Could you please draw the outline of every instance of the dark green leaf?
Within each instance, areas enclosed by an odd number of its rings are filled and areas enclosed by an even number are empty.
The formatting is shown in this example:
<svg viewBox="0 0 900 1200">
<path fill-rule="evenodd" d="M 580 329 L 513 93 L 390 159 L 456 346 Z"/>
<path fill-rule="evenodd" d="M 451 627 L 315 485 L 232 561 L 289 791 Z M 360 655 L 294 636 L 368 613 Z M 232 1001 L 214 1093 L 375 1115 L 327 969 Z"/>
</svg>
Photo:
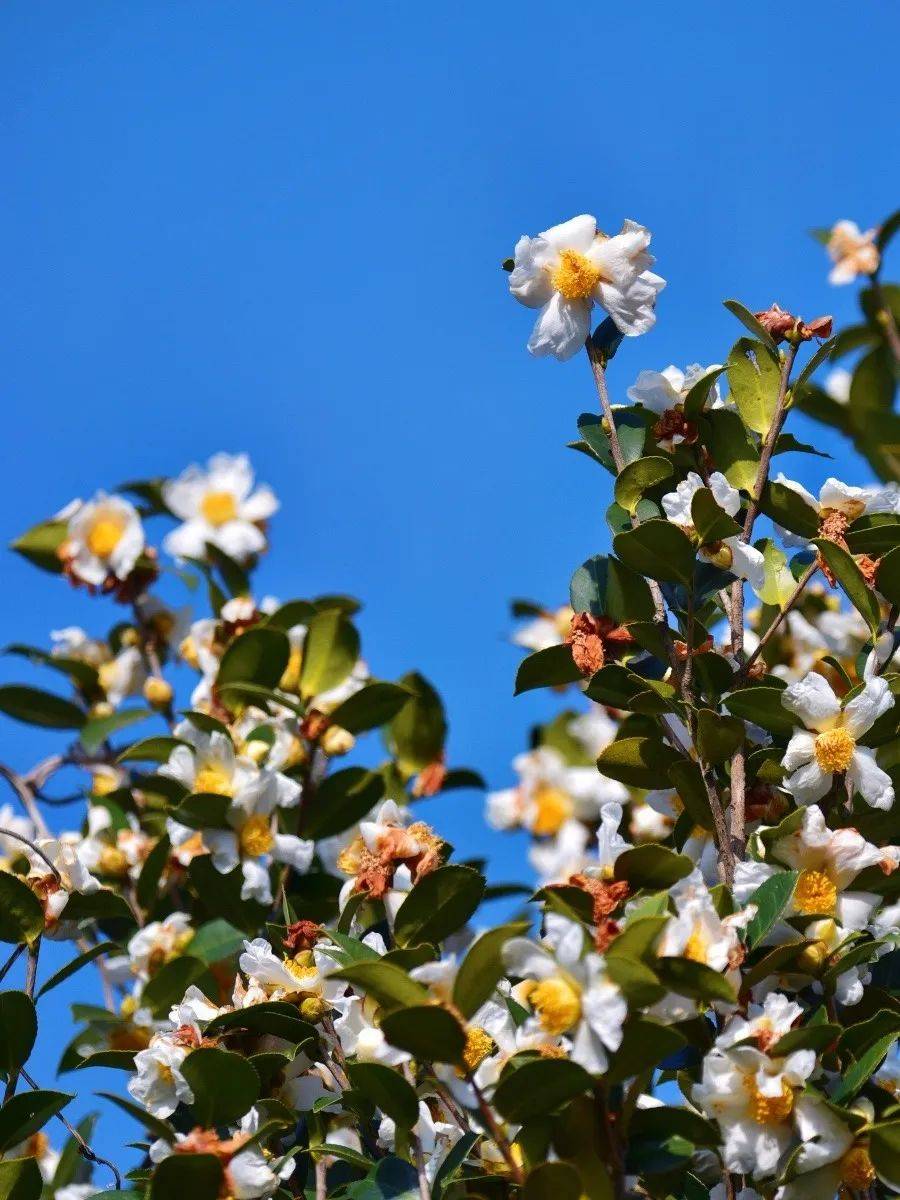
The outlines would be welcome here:
<svg viewBox="0 0 900 1200">
<path fill-rule="evenodd" d="M 287 636 L 280 630 L 267 625 L 252 628 L 239 635 L 227 648 L 221 660 L 216 680 L 217 687 L 221 691 L 230 683 L 247 682 L 270 688 L 277 687 L 287 667 L 290 654 L 290 646 Z"/>
<path fill-rule="evenodd" d="M 873 634 L 877 633 L 880 622 L 880 607 L 877 599 L 851 555 L 836 543 L 824 538 L 818 538 L 813 540 L 824 560 L 856 609 L 866 622 Z"/>
<path fill-rule="evenodd" d="M 216 1200 L 221 1193 L 224 1181 L 222 1161 L 213 1154 L 176 1154 L 166 1158 L 155 1167 L 148 1200 L 185 1200 L 186 1196 L 193 1200 Z"/>
<path fill-rule="evenodd" d="M 411 1129 L 419 1119 L 418 1097 L 409 1083 L 393 1068 L 374 1062 L 361 1062 L 348 1065 L 347 1071 L 351 1084 L 369 1099 L 402 1129 Z"/>
<path fill-rule="evenodd" d="M 596 762 L 601 775 L 633 786 L 651 789 L 659 785 L 660 779 L 672 765 L 682 760 L 681 756 L 659 738 L 647 737 L 626 737 L 615 740 L 604 749 Z"/>
<path fill-rule="evenodd" d="M 117 953 L 121 949 L 114 942 L 106 941 L 91 947 L 68 962 L 43 983 L 35 995 L 37 999 L 73 975 L 85 965 L 110 952 Z M 4 1024 L 4 1019 L 0 1016 L 0 1025 Z"/>
<path fill-rule="evenodd" d="M 443 704 L 437 692 L 425 677 L 415 671 L 403 676 L 398 682 L 413 694 L 413 699 L 407 703 L 391 721 L 385 733 L 386 743 L 405 771 L 411 774 L 440 759 L 443 752 L 447 733 L 447 725 Z"/>
<path fill-rule="evenodd" d="M 381 1023 L 382 1032 L 392 1045 L 408 1051 L 420 1062 L 433 1061 L 455 1063 L 461 1062 L 466 1039 L 465 1031 L 454 1016 L 446 1009 L 430 1004 L 397 1009 L 383 1016 Z"/>
<path fill-rule="evenodd" d="M 52 729 L 80 729 L 85 721 L 85 713 L 79 706 L 70 701 L 51 693 L 25 685 L 8 684 L 0 686 L 0 711 L 24 723 Z"/>
<path fill-rule="evenodd" d="M 43 1127 L 46 1122 L 74 1098 L 72 1094 L 47 1090 L 35 1090 L 16 1094 L 6 1101 L 0 1109 L 0 1153 L 21 1142 Z"/>
<path fill-rule="evenodd" d="M 407 972 L 392 963 L 362 961 L 343 966 L 331 974 L 330 978 L 341 979 L 373 998 L 380 1007 L 387 1009 L 424 1005 L 429 997 L 429 993 L 422 985 L 410 978 Z"/>
<path fill-rule="evenodd" d="M 480 873 L 470 868 L 458 865 L 445 865 L 424 876 L 410 891 L 397 912 L 394 925 L 394 937 L 399 946 L 408 946 L 425 942 L 438 943 L 462 928 L 476 910 L 483 896 L 485 881 Z"/>
<path fill-rule="evenodd" d="M 762 940 L 782 914 L 792 898 L 798 877 L 797 872 L 785 871 L 771 876 L 758 887 L 751 897 L 749 903 L 757 905 L 757 911 L 747 927 L 747 941 L 750 948 L 754 947 Z"/>
<path fill-rule="evenodd" d="M 37 1033 L 37 1020 L 34 1003 L 29 995 L 23 991 L 7 991 L 0 993 L 0 1068 L 8 1075 L 17 1071 L 29 1059 Z"/>
<path fill-rule="evenodd" d="M 387 682 L 374 682 L 366 685 L 335 708 L 329 715 L 332 723 L 354 734 L 380 727 L 392 719 L 411 698 L 410 692 L 398 685 Z"/>
<path fill-rule="evenodd" d="M 528 922 L 523 921 L 504 925 L 486 932 L 477 938 L 470 946 L 458 970 L 453 987 L 453 1002 L 465 1018 L 469 1018 L 488 1000 L 504 972 L 502 949 L 507 940 L 524 933 L 528 927 Z"/>
<path fill-rule="evenodd" d="M 737 522 L 718 505 L 709 489 L 700 487 L 694 494 L 691 504 L 692 520 L 700 545 L 705 546 L 739 534 L 741 529 Z"/>
<path fill-rule="evenodd" d="M 667 888 L 686 876 L 694 867 L 692 860 L 686 855 L 679 854 L 657 843 L 647 843 L 624 851 L 617 858 L 615 864 L 615 879 L 628 881 L 634 891 L 640 888 L 656 889 Z"/>
<path fill-rule="evenodd" d="M 15 944 L 32 941 L 44 931 L 44 914 L 42 906 L 34 892 L 18 877 L 7 871 L 0 870 L 0 941 Z"/>
<path fill-rule="evenodd" d="M 523 659 L 518 667 L 515 685 L 515 696 L 538 688 L 563 686 L 578 681 L 583 677 L 574 662 L 570 645 L 563 643 L 534 652 Z"/>
<path fill-rule="evenodd" d="M 106 717 L 96 717 L 88 718 L 81 727 L 80 740 L 86 751 L 93 754 L 113 733 L 153 716 L 153 710 L 146 708 L 121 709 Z"/>
<path fill-rule="evenodd" d="M 693 579 L 695 560 L 694 547 L 684 532 L 675 524 L 666 520 L 652 519 L 641 524 L 634 529 L 616 535 L 613 540 L 614 552 L 626 565 L 639 574 L 661 581 L 679 583 L 689 587 Z"/>
<path fill-rule="evenodd" d="M 310 620 L 303 648 L 300 676 L 300 692 L 305 700 L 332 689 L 344 681 L 354 668 L 359 655 L 359 635 L 354 625 L 339 608 L 331 608 L 316 613 Z"/>
<path fill-rule="evenodd" d="M 515 1125 L 534 1117 L 547 1115 L 583 1092 L 592 1089 L 594 1080 L 583 1067 L 571 1060 L 536 1058 L 516 1067 L 506 1067 L 493 1095 L 493 1105 L 504 1118 Z"/>
<path fill-rule="evenodd" d="M 0 1200 L 39 1200 L 44 1185 L 36 1157 L 10 1159 L 0 1162 Z"/>
<path fill-rule="evenodd" d="M 383 775 L 360 767 L 348 767 L 325 778 L 316 791 L 304 801 L 300 817 L 299 834 L 304 837 L 318 839 L 334 836 L 350 828 L 366 815 L 384 796 L 385 788 Z"/>
<path fill-rule="evenodd" d="M 633 516 L 636 512 L 638 503 L 646 492 L 671 477 L 673 473 L 672 461 L 668 457 L 658 456 L 644 456 L 625 466 L 616 479 L 614 490 L 616 502 Z"/>
<path fill-rule="evenodd" d="M 192 1107 L 201 1125 L 206 1128 L 222 1124 L 233 1124 L 246 1114 L 259 1096 L 259 1080 L 253 1068 L 241 1055 L 217 1048 L 200 1047 L 190 1053 L 184 1061 L 181 1070 L 194 1095 Z"/>
</svg>

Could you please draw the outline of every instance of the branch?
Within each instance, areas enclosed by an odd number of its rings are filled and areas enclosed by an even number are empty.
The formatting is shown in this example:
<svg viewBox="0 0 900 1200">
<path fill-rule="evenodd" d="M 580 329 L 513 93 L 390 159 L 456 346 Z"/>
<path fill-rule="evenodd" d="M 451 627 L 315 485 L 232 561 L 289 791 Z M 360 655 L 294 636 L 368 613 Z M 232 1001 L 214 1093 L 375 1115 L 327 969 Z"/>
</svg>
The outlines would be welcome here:
<svg viewBox="0 0 900 1200">
<path fill-rule="evenodd" d="M 779 611 L 761 637 L 757 646 L 746 661 L 742 670 L 742 675 L 746 676 L 754 664 L 759 658 L 767 645 L 798 601 L 806 587 L 820 566 L 817 558 L 806 569 L 798 582 L 793 592 L 785 604 Z"/>
<path fill-rule="evenodd" d="M 113 1163 L 97 1154 L 89 1145 L 82 1136 L 61 1113 L 55 1113 L 56 1118 L 62 1123 L 78 1145 L 80 1155 L 85 1159 L 93 1163 L 106 1166 L 113 1174 L 117 1191 L 122 1189 L 122 1178 L 117 1168 Z M 40 1086 L 23 1067 L 20 1073 L 33 1090 L 40 1090 Z"/>
<path fill-rule="evenodd" d="M 891 308 L 885 296 L 880 281 L 876 276 L 871 276 L 871 286 L 878 304 L 877 319 L 884 331 L 886 340 L 896 362 L 900 366 L 900 334 Z"/>
<path fill-rule="evenodd" d="M 39 935 L 33 943 L 29 944 L 27 948 L 28 958 L 26 969 L 25 992 L 33 1002 L 36 979 L 38 961 L 40 950 L 41 939 Z M 20 1068 L 18 1070 L 10 1070 L 4 1096 L 4 1105 L 12 1098 L 16 1090 L 19 1074 L 25 1075 L 24 1069 Z"/>
</svg>

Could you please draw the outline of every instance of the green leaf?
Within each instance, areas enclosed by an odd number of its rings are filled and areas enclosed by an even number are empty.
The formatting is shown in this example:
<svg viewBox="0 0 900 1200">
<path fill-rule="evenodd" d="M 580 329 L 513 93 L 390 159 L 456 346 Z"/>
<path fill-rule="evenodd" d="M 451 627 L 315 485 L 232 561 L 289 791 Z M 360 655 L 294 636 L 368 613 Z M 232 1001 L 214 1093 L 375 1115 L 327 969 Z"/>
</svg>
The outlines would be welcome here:
<svg viewBox="0 0 900 1200">
<path fill-rule="evenodd" d="M 551 646 L 528 655 L 520 663 L 517 671 L 514 694 L 518 695 L 530 690 L 547 687 L 560 687 L 580 680 L 582 676 L 573 659 L 571 647 L 567 642 L 557 645 Z"/>
<path fill-rule="evenodd" d="M 654 971 L 643 962 L 623 954 L 611 954 L 607 955 L 607 970 L 609 977 L 618 987 L 631 1007 L 643 1007 L 651 1005 L 664 997 L 665 991 Z"/>
<path fill-rule="evenodd" d="M 106 941 L 91 947 L 71 960 L 53 974 L 50 978 L 46 980 L 36 993 L 36 1000 L 73 975 L 84 966 L 105 954 L 112 952 L 117 953 L 121 950 L 115 942 Z M 0 1025 L 4 1024 L 4 1018 L 0 1015 Z"/>
<path fill-rule="evenodd" d="M 222 1191 L 224 1179 L 222 1162 L 216 1156 L 209 1154 L 176 1154 L 166 1158 L 155 1167 L 148 1200 L 183 1200 L 186 1196 L 193 1200 L 216 1200 Z M 207 1051 L 195 1051 L 194 1054 L 203 1053 Z"/>
<path fill-rule="evenodd" d="M 270 688 L 277 687 L 287 667 L 290 655 L 290 644 L 286 635 L 277 629 L 265 624 L 247 630 L 232 641 L 223 654 L 216 679 L 216 686 L 221 691 L 230 683 L 247 682 Z"/>
<path fill-rule="evenodd" d="M 175 1132 L 169 1124 L 159 1118 L 153 1116 L 141 1106 L 126 1098 L 114 1093 L 101 1091 L 96 1093 L 99 1097 L 108 1100 L 137 1121 L 156 1138 L 161 1138 L 170 1143 L 175 1141 Z"/>
<path fill-rule="evenodd" d="M 869 1131 L 869 1151 L 871 1159 L 881 1181 L 894 1191 L 900 1190 L 900 1119 L 874 1124 Z"/>
<path fill-rule="evenodd" d="M 116 759 L 117 764 L 128 761 L 146 761 L 158 763 L 167 762 L 173 750 L 179 746 L 188 744 L 182 739 L 164 735 L 157 735 L 140 740 L 134 743 L 119 754 Z"/>
<path fill-rule="evenodd" d="M 78 705 L 54 694 L 25 685 L 8 684 L 0 686 L 0 711 L 17 720 L 27 724 L 54 729 L 80 729 L 85 721 L 85 713 Z"/>
<path fill-rule="evenodd" d="M 44 914 L 42 906 L 34 892 L 18 877 L 7 871 L 0 870 L 0 941 L 15 944 L 32 942 L 44 931 Z"/>
<path fill-rule="evenodd" d="M 81 727 L 80 740 L 83 747 L 89 753 L 94 753 L 113 734 L 122 729 L 153 716 L 153 710 L 146 708 L 121 709 L 106 717 L 98 717 L 88 718 Z"/>
<path fill-rule="evenodd" d="M 841 1105 L 853 1098 L 879 1066 L 885 1058 L 897 1044 L 897 1033 L 891 1033 L 882 1038 L 862 1054 L 860 1058 L 842 1073 L 836 1089 L 832 1095 L 833 1103 Z"/>
<path fill-rule="evenodd" d="M 201 1125 L 206 1128 L 237 1122 L 254 1105 L 259 1093 L 259 1080 L 252 1066 L 241 1055 L 217 1048 L 200 1047 L 189 1054 L 182 1065 L 181 1070 L 194 1095 L 192 1107 Z"/>
<path fill-rule="evenodd" d="M 299 625 L 306 626 L 315 614 L 317 610 L 316 605 L 310 602 L 297 599 L 285 603 L 267 618 L 266 625 L 286 632 Z"/>
<path fill-rule="evenodd" d="M 146 984 L 141 996 L 142 1005 L 150 1009 L 153 1014 L 160 1017 L 166 1015 L 171 1007 L 182 999 L 187 988 L 202 978 L 207 972 L 206 963 L 190 955 L 182 955 L 163 964 Z"/>
<path fill-rule="evenodd" d="M 754 488 L 759 462 L 759 450 L 737 412 L 724 409 L 708 412 L 704 418 L 707 428 L 705 442 L 711 454 L 715 468 L 723 473 L 732 486 L 749 492 Z"/>
<path fill-rule="evenodd" d="M 635 891 L 640 888 L 657 889 L 670 887 L 693 870 L 694 864 L 690 858 L 657 843 L 648 843 L 624 851 L 617 857 L 614 870 L 616 880 L 626 880 Z"/>
<path fill-rule="evenodd" d="M 614 537 L 613 544 L 616 555 L 630 568 L 640 574 L 659 581 L 681 583 L 688 587 L 692 583 L 695 563 L 695 551 L 690 539 L 677 525 L 666 520 L 652 519 Z"/>
<path fill-rule="evenodd" d="M 824 560 L 854 606 L 866 622 L 873 634 L 877 634 L 880 622 L 880 607 L 877 599 L 851 555 L 841 547 L 825 538 L 815 538 L 814 542 Z"/>
<path fill-rule="evenodd" d="M 717 764 L 728 761 L 744 741 L 744 726 L 742 721 L 734 717 L 726 717 L 708 708 L 700 708 L 697 715 L 697 742 L 700 756 L 706 763 Z"/>
<path fill-rule="evenodd" d="M 565 1161 L 549 1161 L 538 1164 L 529 1174 L 521 1193 L 522 1200 L 580 1200 L 583 1194 L 581 1178 L 575 1167 Z"/>
<path fill-rule="evenodd" d="M 385 785 L 382 774 L 358 766 L 346 768 L 326 777 L 315 792 L 304 800 L 300 815 L 299 834 L 304 837 L 318 839 L 334 836 L 350 828 L 366 815 L 384 797 Z"/>
<path fill-rule="evenodd" d="M 772 337 L 751 311 L 738 301 L 730 299 L 723 302 L 724 306 L 761 342 L 773 352 L 777 350 L 776 344 Z"/>
<path fill-rule="evenodd" d="M 794 730 L 794 720 L 782 703 L 783 688 L 763 685 L 739 689 L 724 698 L 724 704 L 732 714 L 745 720 L 758 725 L 777 736 L 790 736 Z"/>
<path fill-rule="evenodd" d="M 595 616 L 607 616 L 619 624 L 635 621 L 653 620 L 654 606 L 649 588 L 645 580 L 616 559 L 596 554 L 576 570 L 570 583 L 570 602 L 574 612 L 588 612 Z"/>
<path fill-rule="evenodd" d="M 477 909 L 484 893 L 485 879 L 479 872 L 467 867 L 453 864 L 440 867 L 421 878 L 409 893 L 397 912 L 394 925 L 394 938 L 399 946 L 408 946 L 426 942 L 439 943 L 462 928 Z"/>
<path fill-rule="evenodd" d="M 793 452 L 807 454 L 828 459 L 834 458 L 833 456 L 807 443 L 799 441 L 792 433 L 788 432 L 779 434 L 774 447 L 773 454 L 777 454 Z"/>
<path fill-rule="evenodd" d="M 419 1061 L 437 1061 L 457 1064 L 461 1062 L 466 1039 L 465 1032 L 456 1018 L 447 1010 L 432 1004 L 425 1004 L 393 1010 L 381 1018 L 381 1029 L 390 1044 L 408 1051 Z"/>
<path fill-rule="evenodd" d="M 611 1086 L 657 1066 L 685 1045 L 685 1036 L 673 1027 L 661 1025 L 649 1019 L 631 1018 L 624 1026 L 622 1044 L 613 1056 L 605 1076 L 606 1083 Z"/>
<path fill-rule="evenodd" d="M 348 1065 L 347 1072 L 352 1086 L 369 1099 L 401 1128 L 409 1131 L 419 1119 L 418 1097 L 412 1087 L 395 1069 L 375 1062 L 361 1062 Z"/>
<path fill-rule="evenodd" d="M 255 902 L 242 900 L 240 895 L 243 879 L 240 869 L 236 868 L 228 874 L 222 874 L 212 865 L 209 855 L 198 855 L 193 858 L 188 868 L 188 873 L 192 886 L 204 909 L 212 916 L 219 916 L 255 937 L 261 923 L 265 919 L 263 906 Z"/>
<path fill-rule="evenodd" d="M 191 793 L 172 811 L 171 816 L 178 823 L 193 829 L 230 829 L 228 816 L 232 803 L 231 798 L 217 793 Z"/>
<path fill-rule="evenodd" d="M 615 500 L 623 508 L 632 515 L 636 514 L 637 505 L 644 493 L 672 476 L 673 472 L 672 460 L 662 456 L 644 456 L 625 466 L 616 479 L 614 489 Z"/>
<path fill-rule="evenodd" d="M 707 369 L 691 386 L 684 397 L 683 406 L 684 414 L 689 420 L 694 421 L 702 414 L 709 397 L 718 378 L 725 370 L 725 366 L 719 366 Z"/>
<path fill-rule="evenodd" d="M 137 923 L 135 917 L 124 896 L 107 888 L 103 888 L 88 894 L 74 892 L 70 894 L 65 911 L 67 920 L 123 920 L 133 925 Z"/>
<path fill-rule="evenodd" d="M 699 1146 L 717 1147 L 720 1141 L 719 1135 L 714 1125 L 699 1114 L 686 1108 L 663 1105 L 646 1109 L 638 1109 L 633 1113 L 629 1126 L 629 1136 L 636 1138 L 650 1138 L 676 1134 Z"/>
<path fill-rule="evenodd" d="M 207 558 L 217 569 L 231 597 L 244 596 L 250 596 L 250 582 L 246 571 L 214 543 L 207 542 L 205 548 Z"/>
<path fill-rule="evenodd" d="M 880 560 L 876 575 L 876 586 L 879 592 L 894 606 L 900 605 L 900 545 L 897 545 Z"/>
<path fill-rule="evenodd" d="M 340 609 L 332 608 L 317 613 L 310 619 L 304 644 L 300 674 L 300 691 L 303 698 L 308 699 L 332 689 L 344 681 L 354 668 L 359 656 L 359 635 L 354 625 Z"/>
<path fill-rule="evenodd" d="M 819 513 L 793 488 L 779 482 L 767 482 L 762 494 L 760 507 L 762 512 L 778 524 L 793 533 L 811 540 L 817 536 L 819 524 Z"/>
<path fill-rule="evenodd" d="M 30 1056 L 37 1033 L 37 1019 L 34 1003 L 29 995 L 23 991 L 8 991 L 0 993 L 0 1068 L 8 1075 L 18 1071 Z"/>
<path fill-rule="evenodd" d="M 735 519 L 723 510 L 715 500 L 711 491 L 707 488 L 700 488 L 694 494 L 691 504 L 692 521 L 701 547 L 740 534 L 741 528 Z"/>
<path fill-rule="evenodd" d="M 714 825 L 709 799 L 703 780 L 701 769 L 696 762 L 682 760 L 671 765 L 668 772 L 671 784 L 676 790 L 685 810 L 696 825 L 711 831 Z"/>
<path fill-rule="evenodd" d="M 520 1066 L 506 1066 L 493 1095 L 493 1105 L 502 1116 L 511 1123 L 519 1124 L 534 1117 L 548 1115 L 581 1093 L 593 1088 L 593 1078 L 583 1067 L 571 1060 L 538 1058 L 526 1062 Z"/>
<path fill-rule="evenodd" d="M 596 763 L 600 774 L 632 786 L 651 789 L 659 785 L 660 778 L 672 765 L 683 760 L 678 753 L 659 738 L 651 737 L 627 737 L 616 739 L 603 750 Z"/>
<path fill-rule="evenodd" d="M 796 588 L 796 581 L 787 564 L 787 556 L 771 539 L 764 539 L 757 547 L 762 546 L 763 560 L 763 584 L 756 592 L 763 604 L 779 609 L 786 607 Z"/>
<path fill-rule="evenodd" d="M 643 454 L 647 428 L 647 415 L 642 411 L 618 410 L 615 415 L 616 428 L 624 462 L 627 465 L 639 459 Z M 610 472 L 616 474 L 608 436 L 604 428 L 604 419 L 596 413 L 584 413 L 578 417 L 578 429 L 585 442 L 593 453 Z"/>
<path fill-rule="evenodd" d="M 900 544 L 900 516 L 884 513 L 863 515 L 851 524 L 844 535 L 852 554 L 867 553 L 874 557 L 885 555 Z"/>
<path fill-rule="evenodd" d="M 510 938 L 523 934 L 530 926 L 526 920 L 497 927 L 482 934 L 470 945 L 455 977 L 453 988 L 453 1003 L 465 1018 L 470 1018 L 490 997 L 504 972 L 502 953 L 503 946 Z"/>
<path fill-rule="evenodd" d="M 8 1159 L 0 1162 L 0 1200 L 39 1200 L 43 1186 L 43 1180 L 35 1157 Z"/>
<path fill-rule="evenodd" d="M 64 674 L 78 687 L 86 691 L 93 691 L 98 686 L 98 673 L 96 668 L 81 660 L 50 653 L 40 648 L 15 642 L 4 648 L 3 653 L 16 655 Z"/>
<path fill-rule="evenodd" d="M 749 903 L 757 905 L 757 912 L 748 925 L 746 938 L 749 946 L 754 947 L 762 940 L 780 917 L 791 900 L 799 876 L 795 871 L 784 871 L 771 876 L 758 887 L 751 897 Z"/>
<path fill-rule="evenodd" d="M 694 997 L 704 1001 L 722 1000 L 733 1004 L 736 1000 L 734 988 L 725 976 L 705 964 L 681 957 L 667 956 L 659 959 L 657 963 L 657 971 L 663 983 L 678 995 Z"/>
<path fill-rule="evenodd" d="M 398 683 L 412 693 L 413 697 L 390 722 L 385 734 L 386 744 L 399 761 L 403 769 L 411 774 L 438 760 L 442 755 L 447 734 L 447 724 L 443 705 L 440 696 L 425 677 L 416 672 L 410 672 L 399 679 Z"/>
<path fill-rule="evenodd" d="M 161 877 L 168 863 L 171 847 L 169 837 L 164 834 L 154 845 L 141 867 L 136 886 L 136 895 L 139 906 L 143 909 L 147 910 L 151 909 L 157 899 Z"/>
<path fill-rule="evenodd" d="M 208 965 L 220 962 L 233 956 L 243 947 L 244 933 L 223 919 L 217 918 L 202 925 L 191 940 L 184 952 Z"/>
<path fill-rule="evenodd" d="M 781 378 L 781 365 L 771 347 L 771 338 L 768 345 L 753 339 L 741 338 L 730 351 L 726 367 L 731 395 L 740 416 L 746 426 L 764 437 L 768 432 L 776 410 Z"/>
<path fill-rule="evenodd" d="M 5 1102 L 0 1110 L 0 1154 L 22 1141 L 41 1128 L 44 1124 L 74 1098 L 72 1094 L 48 1090 L 34 1090 L 14 1095 Z"/>
<path fill-rule="evenodd" d="M 374 682 L 366 685 L 335 708 L 330 714 L 330 722 L 354 734 L 364 732 L 384 725 L 400 712 L 411 696 L 410 692 L 402 686 L 387 682 Z"/>
<path fill-rule="evenodd" d="M 62 520 L 52 520 L 36 525 L 11 543 L 11 549 L 41 569 L 58 575 L 62 570 L 62 563 L 57 552 L 67 536 L 69 522 Z"/>
<path fill-rule="evenodd" d="M 207 1027 L 207 1033 L 214 1035 L 229 1029 L 245 1029 L 257 1034 L 265 1034 L 285 1040 L 295 1046 L 301 1043 L 317 1039 L 316 1027 L 301 1019 L 296 1005 L 283 1001 L 269 1001 L 225 1013 L 213 1019 Z"/>
<path fill-rule="evenodd" d="M 344 980 L 360 991 L 372 996 L 378 1005 L 385 1009 L 405 1008 L 424 1005 L 429 998 L 429 992 L 402 969 L 392 963 L 361 961 L 344 966 L 339 970 L 331 973 L 330 978 Z"/>
</svg>

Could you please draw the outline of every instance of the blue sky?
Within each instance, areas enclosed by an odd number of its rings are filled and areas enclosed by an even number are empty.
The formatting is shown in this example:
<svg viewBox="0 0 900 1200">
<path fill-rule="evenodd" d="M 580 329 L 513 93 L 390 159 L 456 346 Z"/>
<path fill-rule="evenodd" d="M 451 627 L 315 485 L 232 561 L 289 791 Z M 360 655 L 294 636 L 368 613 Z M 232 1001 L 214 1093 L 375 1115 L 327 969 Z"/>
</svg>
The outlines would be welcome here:
<svg viewBox="0 0 900 1200">
<path fill-rule="evenodd" d="M 853 289 L 829 289 L 824 256 L 805 231 L 844 216 L 872 225 L 895 207 L 900 186 L 892 73 L 872 66 L 900 32 L 898 9 L 884 0 L 854 7 L 828 0 L 799 13 L 767 0 L 746 11 L 716 2 L 551 8 L 531 2 L 432 4 L 191 3 L 10 0 L 0 8 L 0 150 L 7 171 L 0 199 L 5 428 L 0 537 L 5 541 L 75 496 L 131 478 L 172 472 L 217 450 L 246 450 L 283 502 L 259 588 L 285 598 L 346 589 L 364 598 L 363 640 L 374 671 L 389 678 L 417 665 L 443 690 L 451 714 L 453 761 L 479 767 L 495 787 L 505 785 L 529 723 L 552 710 L 546 696 L 511 697 L 517 652 L 508 645 L 507 599 L 515 594 L 561 603 L 573 568 L 609 543 L 603 521 L 610 484 L 593 465 L 565 449 L 579 412 L 595 406 L 587 364 L 532 361 L 525 350 L 531 315 L 509 299 L 499 265 L 519 236 L 588 210 L 611 232 L 628 216 L 652 229 L 659 272 L 668 280 L 653 333 L 623 345 L 610 374 L 619 397 L 641 368 L 722 360 L 739 329 L 719 302 L 734 295 L 756 309 L 775 301 L 802 314 L 853 314 Z M 78 621 L 99 634 L 115 614 L 7 555 L 0 604 L 4 639 L 46 644 L 49 628 Z M 495 878 L 510 878 L 523 844 L 482 830 L 478 795 L 457 792 L 430 811 L 462 854 L 489 853 Z M 3 720 L 1 758 L 23 768 L 56 743 Z M 795 457 L 784 465 L 810 484 L 822 481 L 828 465 Z M 842 451 L 838 472 L 866 481 L 866 469 Z M 113 1146 L 122 1128 L 107 1117 L 102 1142 Z M 2 679 L 27 677 L 20 663 L 2 663 Z M 76 1079 L 84 1092 L 112 1081 Z"/>
</svg>

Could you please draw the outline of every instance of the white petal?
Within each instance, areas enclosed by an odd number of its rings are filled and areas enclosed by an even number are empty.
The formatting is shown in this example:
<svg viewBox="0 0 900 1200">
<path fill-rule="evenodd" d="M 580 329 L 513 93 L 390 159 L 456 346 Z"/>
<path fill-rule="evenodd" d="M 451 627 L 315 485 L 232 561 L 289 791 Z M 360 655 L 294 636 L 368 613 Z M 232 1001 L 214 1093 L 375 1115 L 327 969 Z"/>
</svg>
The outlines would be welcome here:
<svg viewBox="0 0 900 1200">
<path fill-rule="evenodd" d="M 888 810 L 893 806 L 895 795 L 890 776 L 877 765 L 874 752 L 869 748 L 857 746 L 847 773 L 851 783 L 869 805 L 877 809 Z"/>
<path fill-rule="evenodd" d="M 820 675 L 811 672 L 802 680 L 790 685 L 781 696 L 783 706 L 803 721 L 807 728 L 820 732 L 833 728 L 836 724 L 840 713 L 840 703 L 826 680 Z"/>
<path fill-rule="evenodd" d="M 894 699 L 887 680 L 882 677 L 873 677 L 866 682 L 862 692 L 849 702 L 844 710 L 844 725 L 853 738 L 857 739 L 870 729 L 876 720 L 893 707 Z"/>
<path fill-rule="evenodd" d="M 584 254 L 592 247 L 596 233 L 596 220 L 592 215 L 583 214 L 570 219 L 541 233 L 540 238 L 557 251 L 571 249 Z"/>
<path fill-rule="evenodd" d="M 805 805 L 813 803 L 823 797 L 831 786 L 833 775 L 824 773 L 814 758 L 811 762 L 801 767 L 786 778 L 783 785 L 794 797 L 798 804 Z"/>
<path fill-rule="evenodd" d="M 538 357 L 552 355 L 561 361 L 568 360 L 582 348 L 590 330 L 590 311 L 588 302 L 568 302 L 559 293 L 555 293 L 540 313 L 528 343 L 529 352 Z"/>
</svg>

